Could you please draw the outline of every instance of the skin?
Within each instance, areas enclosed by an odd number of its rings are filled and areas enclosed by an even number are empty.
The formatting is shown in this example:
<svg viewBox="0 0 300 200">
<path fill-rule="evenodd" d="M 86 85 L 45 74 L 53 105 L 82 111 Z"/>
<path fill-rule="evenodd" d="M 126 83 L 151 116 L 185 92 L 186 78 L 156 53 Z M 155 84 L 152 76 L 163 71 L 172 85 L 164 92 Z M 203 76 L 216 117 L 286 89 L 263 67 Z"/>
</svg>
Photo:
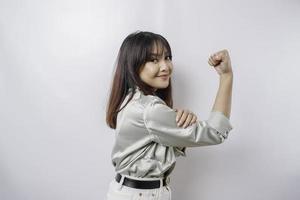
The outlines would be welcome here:
<svg viewBox="0 0 300 200">
<path fill-rule="evenodd" d="M 156 56 L 155 55 L 151 61 L 144 63 L 146 64 L 140 68 L 139 75 L 141 80 L 151 86 L 155 90 L 164 88 L 168 87 L 170 78 L 172 74 L 173 68 L 173 64 L 171 58 L 165 55 L 165 51 L 161 57 Z M 217 96 L 213 110 L 217 110 L 222 111 L 229 116 L 230 104 L 229 98 L 227 94 L 230 86 L 223 86 L 231 80 L 232 75 L 232 71 L 231 67 L 229 54 L 227 50 L 218 51 L 210 56 L 208 62 L 217 72 L 220 76 L 221 80 L 221 85 L 224 91 L 227 87 L 227 91 L 222 95 L 222 91 L 220 88 Z M 176 119 L 177 125 L 181 127 L 185 128 L 191 125 L 197 121 L 197 116 L 192 112 L 187 109 L 173 109 L 177 112 Z M 157 53 L 157 47 L 155 46 L 152 53 Z M 168 75 L 164 78 L 160 77 L 162 75 Z M 228 102 L 225 106 L 223 102 Z"/>
<path fill-rule="evenodd" d="M 220 76 L 219 87 L 212 110 L 213 111 L 219 111 L 223 113 L 228 119 L 230 118 L 231 104 L 232 91 L 233 79 L 233 74 L 231 64 L 231 62 L 228 50 L 224 49 L 224 50 L 219 51 L 210 56 L 209 60 L 208 61 L 209 65 L 213 66 L 214 68 Z"/>
<path fill-rule="evenodd" d="M 168 87 L 170 78 L 172 74 L 173 68 L 173 64 L 171 58 L 165 55 L 165 51 L 161 57 L 156 56 L 155 55 L 151 61 L 145 63 L 145 64 L 141 69 L 139 73 L 139 75 L 142 81 L 153 87 L 154 91 L 158 89 L 159 88 L 160 89 Z M 178 126 L 186 128 L 187 127 L 192 124 L 196 122 L 197 118 L 195 114 L 190 111 L 186 109 L 182 109 L 178 108 L 179 109 L 173 109 L 177 112 L 176 121 Z M 155 46 L 153 53 L 156 54 L 157 50 Z M 166 75 L 167 73 L 167 77 L 163 78 L 159 76 L 163 75 Z"/>
<path fill-rule="evenodd" d="M 172 60 L 167 56 L 166 56 L 164 52 L 163 55 L 159 58 L 158 56 L 154 56 L 152 60 L 148 62 L 144 63 L 146 64 L 140 68 L 139 77 L 140 75 L 141 80 L 151 86 L 154 90 L 161 89 L 168 87 L 169 84 L 169 80 L 171 76 L 173 68 Z M 165 74 L 169 75 L 165 79 L 159 76 L 163 75 L 167 75 Z M 157 50 L 155 50 L 151 53 L 155 54 Z"/>
</svg>

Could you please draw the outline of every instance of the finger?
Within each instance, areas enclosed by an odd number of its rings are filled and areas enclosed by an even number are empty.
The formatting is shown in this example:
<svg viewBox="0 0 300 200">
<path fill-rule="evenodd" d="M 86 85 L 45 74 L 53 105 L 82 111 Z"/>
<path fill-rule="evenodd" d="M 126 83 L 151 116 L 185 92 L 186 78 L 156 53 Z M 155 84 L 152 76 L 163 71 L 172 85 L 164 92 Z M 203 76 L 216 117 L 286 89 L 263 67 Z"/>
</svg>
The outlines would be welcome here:
<svg viewBox="0 0 300 200">
<path fill-rule="evenodd" d="M 216 61 L 222 60 L 222 53 L 217 53 L 213 54 L 212 58 Z"/>
<path fill-rule="evenodd" d="M 212 66 L 214 66 L 214 64 L 209 60 L 208 59 L 208 64 Z"/>
<path fill-rule="evenodd" d="M 180 126 L 185 122 L 187 117 L 189 113 L 189 111 L 188 113 L 185 109 L 183 113 L 184 114 L 182 114 L 178 123 L 178 126 Z"/>
<path fill-rule="evenodd" d="M 195 114 L 193 113 L 191 113 L 192 117 L 192 118 L 189 123 L 188 126 L 192 125 L 194 122 L 195 124 L 195 122 L 197 118 Z"/>
<path fill-rule="evenodd" d="M 209 60 L 209 64 L 210 62 L 213 67 L 215 64 L 215 63 L 210 56 Z"/>
<path fill-rule="evenodd" d="M 220 51 L 214 54 L 213 54 L 216 60 L 225 60 L 226 58 L 226 56 L 227 58 L 229 54 L 227 49 L 224 49 Z"/>
<path fill-rule="evenodd" d="M 190 113 L 187 118 L 183 126 L 185 128 L 187 128 L 190 124 L 192 120 L 193 117 L 194 116 Z"/>
<path fill-rule="evenodd" d="M 177 109 L 176 123 L 177 122 L 178 122 L 182 116 L 182 115 L 184 111 L 183 109 Z"/>
<path fill-rule="evenodd" d="M 193 117 L 193 114 L 191 113 L 189 113 L 185 122 L 183 126 L 184 128 L 188 127 Z"/>
<path fill-rule="evenodd" d="M 219 61 L 222 61 L 222 57 L 218 54 L 217 53 L 213 54 L 210 58 L 213 62 L 214 64 L 215 62 L 215 65 L 221 62 Z"/>
<path fill-rule="evenodd" d="M 193 117 L 189 125 L 190 125 L 194 124 L 197 120 L 197 116 L 195 115 L 193 115 Z"/>
<path fill-rule="evenodd" d="M 209 62 L 211 66 L 215 66 L 216 64 L 216 62 L 211 59 L 213 58 L 209 58 Z"/>
<path fill-rule="evenodd" d="M 183 110 L 181 109 L 177 109 L 178 113 L 177 111 L 176 120 L 177 123 L 181 117 L 183 113 Z"/>
<path fill-rule="evenodd" d="M 222 61 L 222 59 L 218 60 L 214 59 L 214 67 L 215 67 L 221 63 Z"/>
</svg>

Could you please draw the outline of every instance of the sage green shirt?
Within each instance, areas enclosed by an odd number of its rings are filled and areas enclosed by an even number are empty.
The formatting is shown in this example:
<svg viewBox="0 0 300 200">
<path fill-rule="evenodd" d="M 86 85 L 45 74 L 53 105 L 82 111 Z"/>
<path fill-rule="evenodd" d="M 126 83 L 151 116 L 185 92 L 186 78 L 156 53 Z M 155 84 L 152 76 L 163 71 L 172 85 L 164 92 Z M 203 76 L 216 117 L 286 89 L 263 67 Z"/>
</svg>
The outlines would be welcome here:
<svg viewBox="0 0 300 200">
<path fill-rule="evenodd" d="M 112 162 L 116 172 L 122 174 L 142 178 L 154 178 L 168 176 L 172 171 L 175 166 L 177 156 L 186 156 L 186 147 L 196 147 L 219 144 L 223 142 L 228 136 L 229 131 L 233 128 L 228 118 L 221 112 L 217 111 L 211 112 L 208 120 L 198 121 L 186 128 L 179 127 L 176 122 L 176 117 L 177 113 L 172 108 L 168 107 L 164 101 L 157 96 L 149 95 L 145 95 L 139 88 L 135 88 L 133 97 L 130 101 L 119 113 L 117 117 L 117 124 L 115 132 L 115 141 L 111 156 Z M 134 90 L 130 89 L 126 97 L 121 106 L 125 105 L 130 94 Z"/>
</svg>

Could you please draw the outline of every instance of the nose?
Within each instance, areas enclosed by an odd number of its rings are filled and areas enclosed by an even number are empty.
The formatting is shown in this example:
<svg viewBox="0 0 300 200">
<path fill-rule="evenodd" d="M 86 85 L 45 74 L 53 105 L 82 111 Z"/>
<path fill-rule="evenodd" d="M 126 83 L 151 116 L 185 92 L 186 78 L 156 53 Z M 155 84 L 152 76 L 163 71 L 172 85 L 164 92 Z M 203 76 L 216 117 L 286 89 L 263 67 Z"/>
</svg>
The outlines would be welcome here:
<svg viewBox="0 0 300 200">
<path fill-rule="evenodd" d="M 160 64 L 160 69 L 163 70 L 169 70 L 170 66 L 169 67 L 169 63 L 164 60 L 162 60 Z"/>
</svg>

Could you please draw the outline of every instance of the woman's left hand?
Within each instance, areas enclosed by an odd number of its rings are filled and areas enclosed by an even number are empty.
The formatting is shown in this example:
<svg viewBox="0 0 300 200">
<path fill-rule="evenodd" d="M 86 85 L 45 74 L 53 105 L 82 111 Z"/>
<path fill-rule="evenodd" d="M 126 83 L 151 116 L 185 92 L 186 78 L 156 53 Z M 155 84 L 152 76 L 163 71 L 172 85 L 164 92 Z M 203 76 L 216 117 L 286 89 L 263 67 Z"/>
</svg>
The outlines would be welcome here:
<svg viewBox="0 0 300 200">
<path fill-rule="evenodd" d="M 185 128 L 189 126 L 190 125 L 191 125 L 196 122 L 197 118 L 197 116 L 192 112 L 186 109 L 185 110 L 183 109 L 173 109 L 177 112 L 176 121 L 178 126 L 183 126 Z"/>
<path fill-rule="evenodd" d="M 231 61 L 228 50 L 226 49 L 219 51 L 215 53 L 210 56 L 208 61 L 209 65 L 213 66 L 217 72 L 220 76 L 227 75 L 231 75 L 233 74 L 231 65 Z"/>
</svg>

